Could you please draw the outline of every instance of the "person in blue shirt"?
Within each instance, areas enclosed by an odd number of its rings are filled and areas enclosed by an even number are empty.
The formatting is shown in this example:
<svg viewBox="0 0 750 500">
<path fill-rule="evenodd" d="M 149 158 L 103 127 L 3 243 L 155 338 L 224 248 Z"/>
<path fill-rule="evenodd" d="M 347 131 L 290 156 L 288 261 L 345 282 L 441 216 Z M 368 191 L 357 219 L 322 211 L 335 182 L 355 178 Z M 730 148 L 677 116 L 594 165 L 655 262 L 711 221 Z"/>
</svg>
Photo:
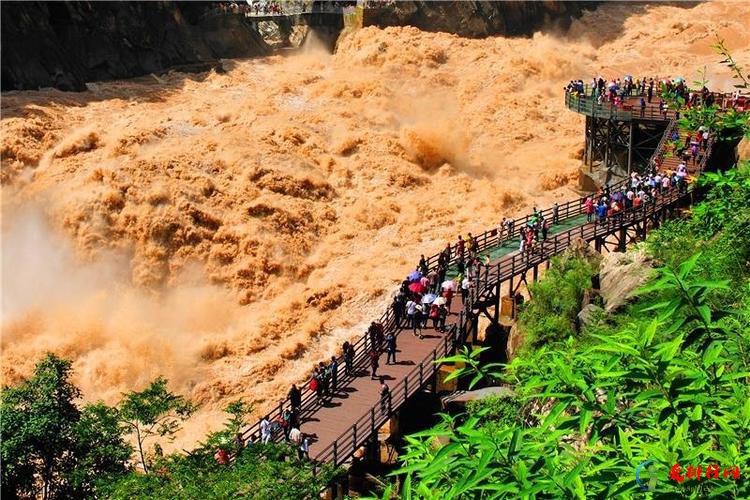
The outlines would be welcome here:
<svg viewBox="0 0 750 500">
<path fill-rule="evenodd" d="M 606 218 L 606 214 L 607 208 L 606 204 L 602 202 L 600 202 L 597 206 L 597 216 L 600 221 L 605 219 Z"/>
</svg>

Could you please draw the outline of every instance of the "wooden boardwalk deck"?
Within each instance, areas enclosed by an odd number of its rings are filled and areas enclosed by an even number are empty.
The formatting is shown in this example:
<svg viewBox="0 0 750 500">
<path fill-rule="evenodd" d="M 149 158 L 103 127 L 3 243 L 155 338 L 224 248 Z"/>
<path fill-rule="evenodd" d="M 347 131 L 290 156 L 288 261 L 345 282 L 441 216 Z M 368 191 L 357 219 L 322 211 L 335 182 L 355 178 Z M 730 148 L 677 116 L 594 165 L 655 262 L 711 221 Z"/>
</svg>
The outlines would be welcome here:
<svg viewBox="0 0 750 500">
<path fill-rule="evenodd" d="M 385 354 L 381 354 L 378 375 L 384 377 L 391 391 L 391 400 L 385 412 L 381 412 L 379 380 L 370 378 L 370 368 L 365 355 L 369 344 L 365 337 L 356 342 L 355 377 L 345 376 L 342 361 L 339 367 L 339 384 L 333 395 L 322 405 L 308 389 L 303 389 L 302 411 L 300 415 L 301 431 L 312 436 L 310 457 L 320 462 L 346 463 L 360 446 L 372 438 L 390 415 L 431 380 L 436 368 L 433 360 L 449 353 L 466 339 L 472 327 L 468 315 L 476 318 L 481 310 L 486 313 L 487 303 L 498 303 L 502 284 L 509 281 L 511 295 L 515 277 L 524 279 L 531 270 L 535 277 L 538 266 L 554 255 L 560 253 L 577 238 L 596 242 L 599 247 L 608 236 L 618 236 L 621 249 L 625 245 L 627 231 L 634 232 L 633 240 L 645 234 L 648 222 L 657 223 L 666 217 L 666 211 L 685 200 L 687 195 L 672 190 L 646 206 L 630 210 L 603 223 L 587 222 L 581 206 L 582 197 L 559 206 L 559 222 L 552 226 L 547 240 L 541 244 L 534 254 L 519 255 L 517 231 L 529 218 L 515 220 L 514 236 L 501 242 L 496 231 L 488 231 L 476 237 L 481 256 L 489 256 L 490 262 L 484 268 L 465 304 L 458 295 L 454 297 L 446 324 L 448 332 L 440 332 L 430 328 L 422 329 L 423 339 L 413 336 L 410 328 L 396 329 L 392 313 L 388 311 L 380 318 L 387 331 L 397 331 L 397 363 L 385 365 Z M 679 160 L 664 155 L 668 142 L 666 137 L 674 127 L 670 124 L 653 158 L 662 158 L 664 168 L 674 169 Z M 260 438 L 258 423 L 243 433 L 246 439 L 256 440 Z M 688 166 L 691 171 L 703 169 L 710 151 L 702 155 L 699 162 Z M 277 419 L 286 405 L 282 403 L 268 418 Z M 428 267 L 434 268 L 437 256 L 428 258 Z M 552 208 L 544 210 L 545 218 L 552 218 Z M 449 269 L 448 277 L 455 276 L 455 270 Z M 284 439 L 279 434 L 274 440 Z"/>
</svg>

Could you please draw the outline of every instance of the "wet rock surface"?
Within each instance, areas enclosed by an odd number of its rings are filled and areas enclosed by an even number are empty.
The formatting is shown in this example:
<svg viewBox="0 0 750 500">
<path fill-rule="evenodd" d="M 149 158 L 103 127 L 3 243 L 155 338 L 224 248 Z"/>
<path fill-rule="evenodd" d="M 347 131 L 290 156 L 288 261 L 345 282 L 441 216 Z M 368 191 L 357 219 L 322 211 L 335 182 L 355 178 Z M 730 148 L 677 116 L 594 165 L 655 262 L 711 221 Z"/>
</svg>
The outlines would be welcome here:
<svg viewBox="0 0 750 500">
<path fill-rule="evenodd" d="M 53 87 L 63 90 L 85 91 L 85 82 L 109 80 L 155 73 L 177 66 L 188 68 L 193 65 L 225 58 L 247 57 L 268 54 L 270 49 L 250 23 L 240 16 L 219 13 L 210 2 L 3 2 L 2 7 L 2 90 L 37 89 L 41 87 Z"/>
</svg>

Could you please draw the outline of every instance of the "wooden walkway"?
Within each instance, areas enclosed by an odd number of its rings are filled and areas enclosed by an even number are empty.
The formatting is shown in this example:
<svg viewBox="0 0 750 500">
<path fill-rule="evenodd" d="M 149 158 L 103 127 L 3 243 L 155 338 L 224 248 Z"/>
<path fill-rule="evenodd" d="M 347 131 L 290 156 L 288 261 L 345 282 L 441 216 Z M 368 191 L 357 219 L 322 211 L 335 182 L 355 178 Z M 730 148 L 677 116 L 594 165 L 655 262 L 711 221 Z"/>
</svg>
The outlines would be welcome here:
<svg viewBox="0 0 750 500">
<path fill-rule="evenodd" d="M 626 231 L 634 232 L 632 239 L 644 237 L 648 223 L 658 224 L 678 204 L 684 202 L 688 195 L 671 190 L 655 200 L 637 209 L 632 209 L 603 223 L 588 223 L 582 209 L 583 198 L 575 199 L 557 207 L 557 224 L 553 225 L 547 239 L 534 254 L 521 255 L 518 251 L 518 231 L 530 217 L 515 219 L 512 236 L 501 242 L 496 230 L 487 231 L 476 238 L 480 254 L 490 256 L 490 263 L 483 267 L 465 303 L 459 296 L 454 297 L 447 322 L 448 332 L 439 332 L 429 327 L 422 331 L 424 339 L 413 336 L 410 329 L 397 329 L 390 307 L 379 320 L 386 330 L 397 334 L 397 364 L 385 365 L 385 354 L 381 355 L 378 375 L 384 377 L 390 389 L 390 399 L 381 405 L 378 380 L 371 379 L 368 357 L 369 343 L 366 335 L 356 341 L 355 375 L 345 376 L 343 360 L 339 361 L 338 388 L 329 400 L 321 404 L 313 393 L 304 386 L 300 417 L 302 432 L 313 436 L 309 454 L 314 460 L 338 465 L 346 463 L 362 445 L 371 440 L 385 421 L 411 397 L 432 381 L 437 369 L 434 360 L 449 354 L 465 341 L 468 335 L 476 334 L 479 312 L 487 314 L 487 303 L 499 304 L 500 295 L 513 294 L 520 282 L 532 269 L 535 278 L 538 266 L 562 251 L 578 238 L 588 241 L 595 241 L 598 247 L 610 236 L 618 236 L 620 249 L 626 245 Z M 671 122 L 653 158 L 662 158 L 668 145 L 668 135 L 677 128 Z M 257 442 L 260 438 L 259 424 L 255 424 L 243 434 L 245 438 Z M 687 165 L 694 171 L 701 171 L 710 153 L 710 147 L 697 164 Z M 272 420 L 278 420 L 287 403 L 283 403 L 266 417 Z M 542 212 L 546 218 L 554 220 L 555 210 L 550 208 Z M 437 254 L 428 259 L 428 267 L 434 268 L 437 258 Z M 501 293 L 502 285 L 510 282 L 508 292 Z M 670 158 L 665 168 L 674 168 L 674 159 Z M 284 435 L 275 435 L 274 440 L 282 440 Z M 456 265 L 455 255 L 450 265 Z M 495 309 L 495 321 L 499 312 Z"/>
</svg>

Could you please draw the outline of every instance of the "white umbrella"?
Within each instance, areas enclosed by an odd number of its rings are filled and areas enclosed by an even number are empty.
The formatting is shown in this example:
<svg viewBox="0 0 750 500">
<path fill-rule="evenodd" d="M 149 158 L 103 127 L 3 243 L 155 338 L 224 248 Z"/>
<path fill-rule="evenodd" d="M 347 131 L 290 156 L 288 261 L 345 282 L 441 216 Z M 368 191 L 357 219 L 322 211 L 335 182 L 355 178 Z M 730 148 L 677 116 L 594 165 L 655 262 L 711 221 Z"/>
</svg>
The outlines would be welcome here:
<svg viewBox="0 0 750 500">
<path fill-rule="evenodd" d="M 433 304 L 440 306 L 441 305 L 447 304 L 447 299 L 444 297 L 437 297 L 433 302 Z"/>
<path fill-rule="evenodd" d="M 429 293 L 424 295 L 422 299 L 422 303 L 431 304 L 437 297 L 434 293 Z"/>
<path fill-rule="evenodd" d="M 448 289 L 453 290 L 455 290 L 456 285 L 454 281 L 452 280 L 447 280 L 443 282 L 441 286 L 444 290 Z"/>
</svg>

